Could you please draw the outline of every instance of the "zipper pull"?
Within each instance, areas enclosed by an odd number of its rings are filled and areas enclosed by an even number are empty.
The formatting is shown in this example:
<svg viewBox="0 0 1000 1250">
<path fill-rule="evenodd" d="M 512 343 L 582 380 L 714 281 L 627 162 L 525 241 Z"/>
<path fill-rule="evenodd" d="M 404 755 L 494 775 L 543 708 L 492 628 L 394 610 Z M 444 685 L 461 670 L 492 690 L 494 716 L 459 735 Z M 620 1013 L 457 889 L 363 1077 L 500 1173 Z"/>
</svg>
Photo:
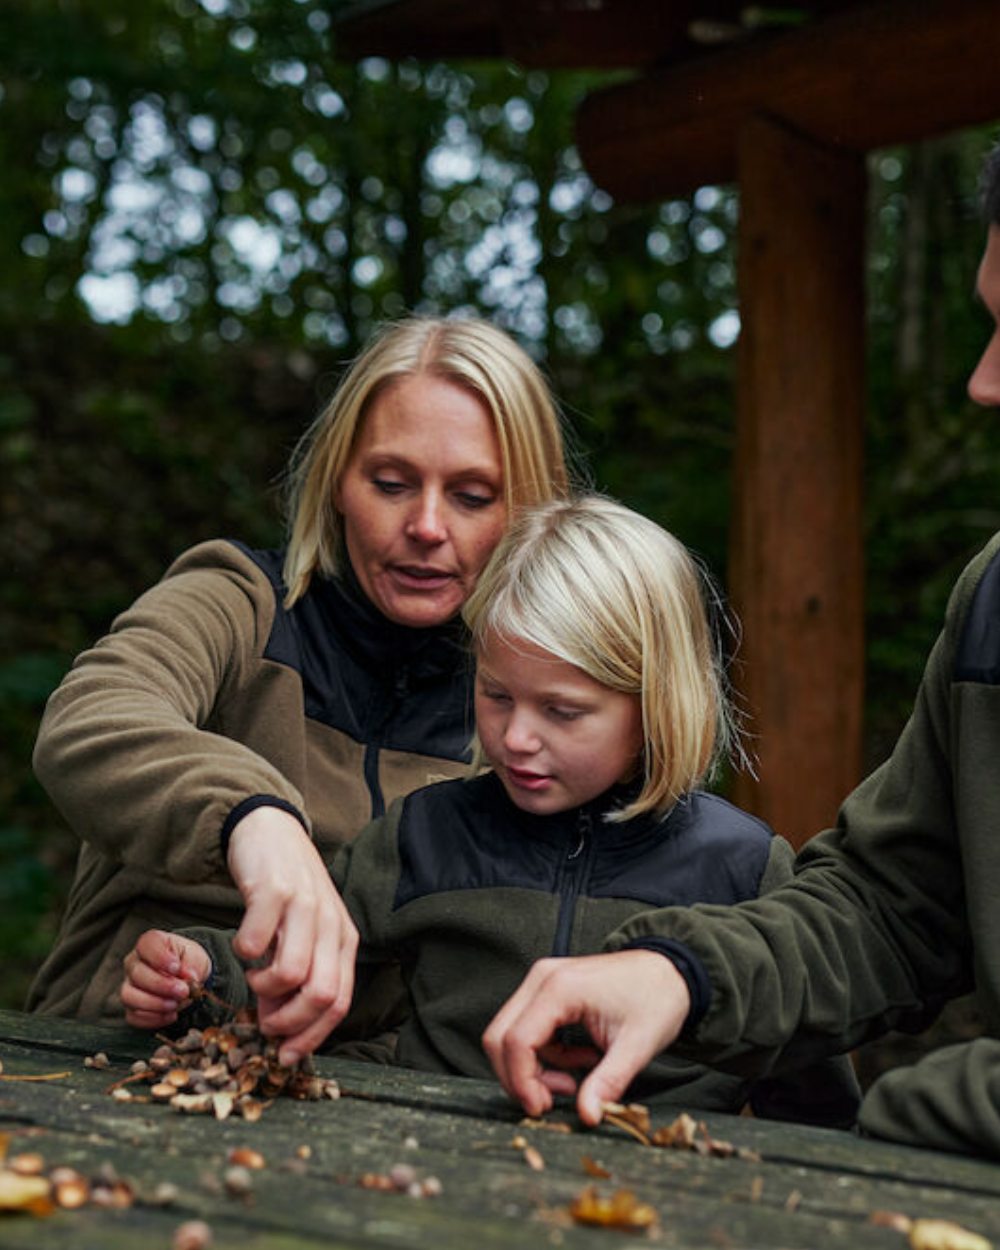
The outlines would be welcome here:
<svg viewBox="0 0 1000 1250">
<path fill-rule="evenodd" d="M 578 818 L 579 840 L 574 850 L 568 854 L 567 858 L 569 862 L 575 860 L 582 854 L 586 846 L 587 838 L 591 828 L 591 820 L 589 812 L 581 811 Z"/>
</svg>

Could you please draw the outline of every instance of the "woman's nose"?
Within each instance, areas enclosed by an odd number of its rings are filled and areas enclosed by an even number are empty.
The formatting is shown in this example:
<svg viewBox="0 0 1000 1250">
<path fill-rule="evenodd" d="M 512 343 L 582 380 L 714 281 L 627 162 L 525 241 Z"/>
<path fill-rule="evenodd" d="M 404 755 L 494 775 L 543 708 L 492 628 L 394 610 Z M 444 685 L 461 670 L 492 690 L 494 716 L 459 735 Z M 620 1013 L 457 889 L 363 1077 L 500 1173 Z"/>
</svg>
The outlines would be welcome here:
<svg viewBox="0 0 1000 1250">
<path fill-rule="evenodd" d="M 996 330 L 969 379 L 967 389 L 969 396 L 975 403 L 984 407 L 1000 407 L 1000 330 Z"/>
<path fill-rule="evenodd" d="M 442 543 L 448 535 L 444 517 L 443 501 L 436 492 L 425 491 L 421 493 L 415 503 L 415 508 L 407 523 L 407 535 L 422 543 L 430 545 Z"/>
</svg>

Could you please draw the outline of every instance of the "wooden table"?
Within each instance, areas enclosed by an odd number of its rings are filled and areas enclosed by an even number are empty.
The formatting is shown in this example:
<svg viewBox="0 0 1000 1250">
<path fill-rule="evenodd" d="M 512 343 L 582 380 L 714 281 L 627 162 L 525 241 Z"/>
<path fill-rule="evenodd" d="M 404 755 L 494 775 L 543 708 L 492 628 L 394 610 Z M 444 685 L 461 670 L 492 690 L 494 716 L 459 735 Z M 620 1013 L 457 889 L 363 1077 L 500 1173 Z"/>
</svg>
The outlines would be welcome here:
<svg viewBox="0 0 1000 1250">
<path fill-rule="evenodd" d="M 119 1103 L 106 1093 L 109 1084 L 127 1074 L 132 1060 L 149 1057 L 156 1043 L 146 1034 L 0 1011 L 0 1132 L 9 1134 L 8 1153 L 39 1152 L 48 1168 L 61 1163 L 93 1176 L 109 1167 L 131 1182 L 137 1197 L 128 1209 L 81 1208 L 44 1215 L 0 1214 L 0 1246 L 5 1250 L 169 1250 L 177 1226 L 192 1218 L 208 1221 L 216 1248 L 295 1250 L 316 1247 L 392 1248 L 597 1247 L 647 1240 L 670 1247 L 780 1247 L 812 1250 L 909 1246 L 905 1233 L 869 1222 L 874 1210 L 950 1219 L 1000 1244 L 1000 1168 L 992 1163 L 861 1140 L 852 1134 L 715 1114 L 704 1116 L 709 1134 L 760 1156 L 723 1158 L 643 1146 L 616 1128 L 582 1131 L 569 1108 L 552 1118 L 574 1125 L 570 1134 L 519 1125 L 520 1115 L 493 1084 L 330 1059 L 317 1062 L 320 1074 L 337 1078 L 344 1092 L 340 1100 L 309 1103 L 278 1098 L 256 1123 L 182 1114 L 162 1105 Z M 654 1231 L 641 1234 L 573 1224 L 567 1207 L 588 1183 L 606 1195 L 623 1186 L 659 1212 Z M 363 1173 L 385 1173 L 401 1162 L 441 1181 L 441 1195 L 420 1198 L 361 1187 Z M 252 1146 L 266 1157 L 248 1195 L 230 1195 L 222 1184 L 230 1149 Z M 177 1197 L 165 1206 L 152 1201 L 156 1186 L 164 1180 L 177 1186 Z M 595 1181 L 584 1170 L 585 1155 L 612 1171 L 612 1179 Z M 546 1165 L 539 1171 L 529 1166 L 518 1135 L 536 1148 Z M 101 1050 L 112 1060 L 109 1070 L 88 1069 L 83 1060 Z M 59 1079 L 20 1083 L 6 1077 L 69 1072 Z M 668 1123 L 675 1112 L 655 1109 L 654 1124 Z"/>
</svg>

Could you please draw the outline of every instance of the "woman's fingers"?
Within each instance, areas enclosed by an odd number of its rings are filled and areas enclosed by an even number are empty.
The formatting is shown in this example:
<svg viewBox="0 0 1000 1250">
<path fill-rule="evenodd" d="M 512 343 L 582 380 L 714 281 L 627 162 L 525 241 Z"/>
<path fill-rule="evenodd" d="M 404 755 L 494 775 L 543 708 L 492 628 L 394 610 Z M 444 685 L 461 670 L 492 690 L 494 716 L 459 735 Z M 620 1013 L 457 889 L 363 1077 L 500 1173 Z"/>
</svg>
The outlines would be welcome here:
<svg viewBox="0 0 1000 1250">
<path fill-rule="evenodd" d="M 319 1046 L 348 1012 L 353 991 L 355 954 L 357 949 L 357 931 L 344 912 L 349 928 L 341 933 L 339 942 L 319 943 L 313 952 L 313 960 L 307 978 L 291 991 L 272 998 L 260 991 L 265 972 L 251 972 L 248 978 L 258 995 L 258 1008 L 262 1031 L 282 1038 L 280 1057 L 283 1063 L 293 1063 Z"/>
<path fill-rule="evenodd" d="M 243 960 L 256 960 L 270 952 L 266 965 L 248 972 L 248 981 L 257 996 L 261 1028 L 270 1035 L 283 1037 L 282 1055 L 299 1057 L 312 1051 L 337 1025 L 349 1009 L 353 987 L 358 934 L 320 856 L 297 820 L 279 809 L 263 807 L 254 810 L 237 825 L 230 840 L 229 865 L 246 904 L 245 916 L 234 941 L 234 950 Z"/>
</svg>

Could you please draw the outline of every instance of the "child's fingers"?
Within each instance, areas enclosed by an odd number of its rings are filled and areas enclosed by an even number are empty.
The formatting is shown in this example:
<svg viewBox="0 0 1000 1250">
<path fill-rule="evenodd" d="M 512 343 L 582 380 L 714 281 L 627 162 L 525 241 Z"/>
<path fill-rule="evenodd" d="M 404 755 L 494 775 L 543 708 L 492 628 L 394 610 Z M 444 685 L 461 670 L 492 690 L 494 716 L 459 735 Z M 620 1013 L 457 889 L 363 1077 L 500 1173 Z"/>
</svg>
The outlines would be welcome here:
<svg viewBox="0 0 1000 1250">
<path fill-rule="evenodd" d="M 123 987 L 123 1002 L 125 986 L 133 986 L 137 992 L 146 996 L 171 1001 L 175 1007 L 190 997 L 190 984 L 180 976 L 169 975 L 145 961 L 140 955 L 137 947 L 126 956 L 124 962 L 126 977 Z"/>
<path fill-rule="evenodd" d="M 148 1012 L 137 1009 L 127 1009 L 125 1013 L 126 1022 L 134 1027 L 149 1030 L 157 1030 L 165 1028 L 176 1021 L 178 1011 L 166 1012 L 162 1011 Z"/>
<path fill-rule="evenodd" d="M 162 930 L 153 929 L 143 932 L 137 941 L 134 952 L 142 962 L 166 975 L 172 975 L 187 980 L 204 980 L 210 970 L 210 962 L 207 953 L 197 942 L 181 935 Z"/>
<path fill-rule="evenodd" d="M 131 981 L 126 980 L 121 987 L 120 994 L 128 1023 L 144 1028 L 159 1027 L 174 1022 L 178 1013 L 178 1002 L 171 998 L 164 998 L 137 988 Z"/>
</svg>

